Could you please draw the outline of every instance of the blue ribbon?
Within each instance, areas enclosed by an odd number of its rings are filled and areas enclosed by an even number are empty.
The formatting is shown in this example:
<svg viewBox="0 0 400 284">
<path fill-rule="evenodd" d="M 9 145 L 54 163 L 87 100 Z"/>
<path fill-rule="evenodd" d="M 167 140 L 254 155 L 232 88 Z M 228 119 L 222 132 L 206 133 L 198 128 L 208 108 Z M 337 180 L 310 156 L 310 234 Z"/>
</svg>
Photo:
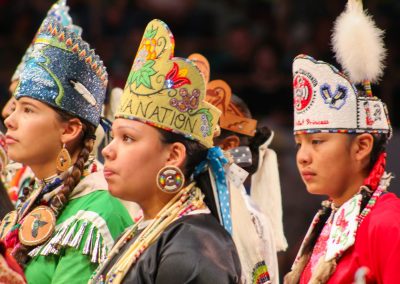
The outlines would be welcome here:
<svg viewBox="0 0 400 284">
<path fill-rule="evenodd" d="M 215 182 L 217 190 L 220 214 L 222 220 L 222 224 L 227 231 L 232 235 L 232 226 L 230 204 L 230 194 L 228 188 L 226 177 L 226 174 L 224 169 L 224 165 L 228 163 L 228 159 L 224 155 L 220 147 L 211 147 L 208 151 L 206 160 L 202 162 L 195 168 L 194 175 L 195 176 L 207 170 L 207 168 L 211 168 Z"/>
</svg>

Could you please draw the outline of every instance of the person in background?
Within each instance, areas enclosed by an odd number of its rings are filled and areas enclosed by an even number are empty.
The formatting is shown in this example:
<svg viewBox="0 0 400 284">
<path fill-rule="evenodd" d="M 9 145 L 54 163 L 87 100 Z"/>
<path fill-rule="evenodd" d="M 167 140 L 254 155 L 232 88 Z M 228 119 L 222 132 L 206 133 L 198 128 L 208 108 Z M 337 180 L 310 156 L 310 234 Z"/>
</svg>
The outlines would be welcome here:
<svg viewBox="0 0 400 284">
<path fill-rule="evenodd" d="M 233 237 L 241 259 L 243 281 L 247 283 L 252 281 L 260 282 L 260 272 L 258 276 L 255 271 L 261 272 L 261 260 L 264 259 L 267 269 L 266 274 L 272 283 L 279 283 L 279 277 L 277 251 L 286 249 L 287 243 L 283 233 L 280 189 L 276 153 L 267 147 L 271 142 L 273 133 L 266 127 L 257 130 L 257 121 L 252 118 L 250 111 L 244 101 L 232 93 L 229 85 L 223 80 L 210 80 L 210 66 L 208 61 L 203 55 L 197 53 L 189 55 L 189 59 L 193 60 L 201 71 L 207 83 L 207 91 L 206 100 L 219 108 L 222 113 L 220 119 L 221 133 L 214 138 L 214 143 L 224 150 L 229 152 L 235 164 L 227 170 L 231 194 L 239 193 L 236 198 L 232 198 L 236 203 L 232 205 L 232 212 L 235 212 Z M 254 269 L 255 265 L 259 269 Z"/>
</svg>

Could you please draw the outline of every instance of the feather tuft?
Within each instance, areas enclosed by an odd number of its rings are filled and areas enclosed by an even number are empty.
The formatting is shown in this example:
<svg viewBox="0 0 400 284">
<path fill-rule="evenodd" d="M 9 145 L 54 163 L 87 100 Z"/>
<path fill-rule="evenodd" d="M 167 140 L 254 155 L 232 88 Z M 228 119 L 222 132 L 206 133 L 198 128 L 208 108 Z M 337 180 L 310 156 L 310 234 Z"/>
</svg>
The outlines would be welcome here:
<svg viewBox="0 0 400 284">
<path fill-rule="evenodd" d="M 70 80 L 70 82 L 73 86 L 76 91 L 80 94 L 81 94 L 83 98 L 93 106 L 96 106 L 96 102 L 97 103 L 95 98 L 85 86 L 79 82 L 76 82 L 72 80 Z"/>
<path fill-rule="evenodd" d="M 383 36 L 384 32 L 378 28 L 371 16 L 366 13 L 363 9 L 361 0 L 349 0 L 345 10 L 337 19 L 334 26 L 332 38 L 332 43 L 336 58 L 353 83 L 360 83 L 366 80 L 373 82 L 377 82 L 383 74 L 384 65 L 384 61 L 386 57 L 386 50 L 384 46 Z"/>
</svg>

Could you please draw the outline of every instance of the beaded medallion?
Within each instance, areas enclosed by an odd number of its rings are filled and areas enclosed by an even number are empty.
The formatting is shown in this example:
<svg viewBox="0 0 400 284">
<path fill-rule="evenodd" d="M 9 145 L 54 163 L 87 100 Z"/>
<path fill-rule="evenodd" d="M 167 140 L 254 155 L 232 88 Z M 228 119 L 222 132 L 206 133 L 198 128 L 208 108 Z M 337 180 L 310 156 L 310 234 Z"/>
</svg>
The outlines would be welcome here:
<svg viewBox="0 0 400 284">
<path fill-rule="evenodd" d="M 1 222 L 0 227 L 0 239 L 3 239 L 10 231 L 17 221 L 17 214 L 16 210 L 10 211 L 12 212 L 7 213 Z"/>
<path fill-rule="evenodd" d="M 45 242 L 53 233 L 55 228 L 56 218 L 53 211 L 49 207 L 45 206 L 38 206 L 25 217 L 21 225 L 18 236 L 21 243 L 28 246 L 33 246 L 41 244 Z"/>
</svg>

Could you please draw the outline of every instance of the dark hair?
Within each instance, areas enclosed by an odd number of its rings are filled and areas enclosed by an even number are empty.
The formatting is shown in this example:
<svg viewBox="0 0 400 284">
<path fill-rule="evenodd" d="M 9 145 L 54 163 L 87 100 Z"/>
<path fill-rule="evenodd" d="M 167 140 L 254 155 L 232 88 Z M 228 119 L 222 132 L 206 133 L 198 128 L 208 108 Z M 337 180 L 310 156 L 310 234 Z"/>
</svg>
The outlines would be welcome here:
<svg viewBox="0 0 400 284">
<path fill-rule="evenodd" d="M 257 128 L 254 137 L 249 138 L 249 143 L 248 145 L 251 151 L 252 155 L 252 165 L 246 168 L 250 175 L 254 174 L 257 171 L 259 162 L 259 147 L 263 144 L 268 140 L 272 133 L 270 129 L 269 128 L 264 126 L 265 127 Z"/>
<path fill-rule="evenodd" d="M 85 162 L 87 161 L 92 150 L 94 145 L 94 139 L 95 127 L 90 123 L 82 119 L 80 119 L 83 125 L 83 134 L 81 137 L 81 143 L 82 147 L 78 156 L 77 161 L 73 165 L 71 173 L 66 177 L 64 181 L 64 185 L 60 191 L 51 199 L 49 203 L 50 206 L 54 211 L 57 217 L 60 212 L 61 212 L 68 201 L 69 196 L 72 191 L 79 182 L 82 176 Z M 28 252 L 35 247 L 28 247 L 21 244 L 14 252 L 14 256 L 15 258 L 21 266 L 25 265 L 29 259 Z M 59 116 L 60 121 L 67 121 L 71 119 L 77 117 L 56 108 L 52 107 L 52 108 Z"/>
<path fill-rule="evenodd" d="M 219 136 L 218 136 L 213 139 L 215 144 L 217 145 L 219 144 L 225 139 L 230 136 L 234 135 L 238 137 L 240 141 L 240 145 L 247 146 L 249 145 L 251 137 L 246 135 L 241 134 L 230 130 L 224 129 L 221 128 L 221 132 Z"/>
<path fill-rule="evenodd" d="M 373 143 L 371 152 L 369 157 L 369 161 L 367 169 L 366 169 L 368 173 L 370 172 L 377 161 L 381 153 L 382 153 L 386 150 L 386 146 L 388 142 L 388 135 L 386 134 L 371 134 L 373 138 Z M 350 140 L 351 141 L 361 134 L 346 134 L 349 136 Z"/>
<path fill-rule="evenodd" d="M 322 230 L 332 211 L 332 209 L 324 200 L 322 203 L 322 207 L 319 211 L 320 215 L 318 220 L 317 221 L 313 230 L 311 233 L 309 238 L 305 240 L 304 247 L 302 254 L 311 254 L 314 247 L 320 235 Z"/>
<path fill-rule="evenodd" d="M 259 158 L 259 147 L 266 142 L 271 135 L 271 130 L 267 127 L 264 126 L 256 129 L 256 133 L 253 137 L 231 131 L 225 129 L 221 129 L 221 134 L 213 140 L 218 144 L 222 142 L 226 138 L 229 136 L 235 135 L 239 138 L 239 142 L 241 146 L 249 146 L 252 156 L 252 164 L 245 168 L 249 175 L 250 176 L 256 172 L 258 168 Z M 253 118 L 250 110 L 246 103 L 238 96 L 232 93 L 231 99 L 231 103 L 242 113 L 244 117 L 249 118 Z"/>
<path fill-rule="evenodd" d="M 218 137 L 214 138 L 215 144 L 219 144 L 226 138 L 232 135 L 238 136 L 240 142 L 239 142 L 241 146 L 249 146 L 252 156 L 252 164 L 243 168 L 248 172 L 250 176 L 256 172 L 258 168 L 259 158 L 259 147 L 266 142 L 271 135 L 271 130 L 267 127 L 264 126 L 256 129 L 256 134 L 252 137 L 221 128 L 221 133 Z"/>
<path fill-rule="evenodd" d="M 189 182 L 190 178 L 192 175 L 196 166 L 200 163 L 206 159 L 208 150 L 207 148 L 196 141 L 187 139 L 182 135 L 178 134 L 158 128 L 156 128 L 161 135 L 161 142 L 167 144 L 171 144 L 177 142 L 181 143 L 185 146 L 186 150 L 186 158 L 183 171 L 185 176 L 186 181 Z M 216 203 L 214 196 L 210 179 L 208 172 L 207 171 L 194 177 L 194 180 L 205 196 L 204 200 L 213 215 L 219 220 L 217 208 Z"/>
<path fill-rule="evenodd" d="M 9 212 L 14 209 L 14 207 L 12 203 L 4 186 L 3 182 L 0 181 L 0 220 L 2 220 L 5 215 Z"/>
</svg>

